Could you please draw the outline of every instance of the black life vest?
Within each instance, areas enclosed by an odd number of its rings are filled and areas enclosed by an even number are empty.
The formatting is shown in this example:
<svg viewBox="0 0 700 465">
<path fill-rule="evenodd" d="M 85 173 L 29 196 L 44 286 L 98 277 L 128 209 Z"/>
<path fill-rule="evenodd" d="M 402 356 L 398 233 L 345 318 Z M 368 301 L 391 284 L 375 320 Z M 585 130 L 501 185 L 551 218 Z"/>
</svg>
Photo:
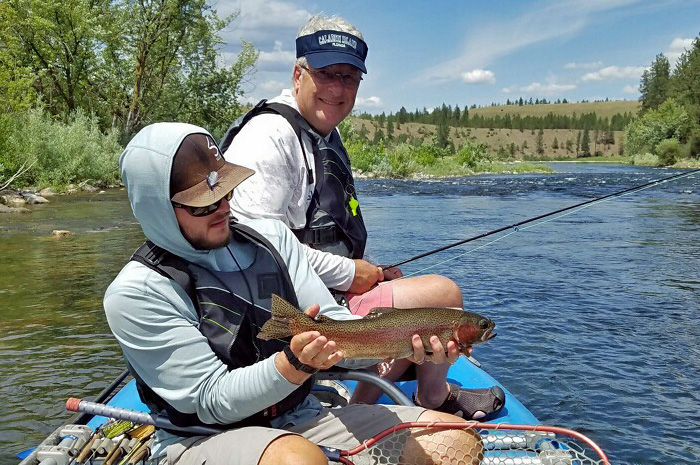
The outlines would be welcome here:
<svg viewBox="0 0 700 465">
<path fill-rule="evenodd" d="M 296 134 L 300 144 L 310 184 L 314 182 L 313 171 L 316 173 L 315 189 L 306 214 L 306 223 L 304 227 L 292 230 L 301 242 L 314 248 L 350 258 L 363 258 L 367 237 L 367 233 L 357 198 L 348 154 L 342 144 L 338 130 L 334 129 L 327 140 L 311 127 L 298 111 L 288 105 L 261 100 L 254 108 L 233 123 L 229 128 L 219 144 L 222 153 L 226 151 L 234 138 L 248 121 L 259 114 L 268 113 L 278 114 L 287 120 Z M 310 168 L 302 139 L 302 133 L 306 134 L 312 143 L 314 158 L 314 171 Z"/>
<path fill-rule="evenodd" d="M 147 241 L 130 258 L 144 264 L 181 285 L 189 295 L 196 307 L 199 319 L 199 330 L 207 339 L 213 351 L 231 370 L 251 365 L 282 350 L 286 342 L 276 340 L 270 341 L 259 340 L 256 336 L 262 326 L 270 317 L 271 297 L 274 292 L 298 307 L 295 291 L 285 264 L 274 247 L 264 238 L 252 229 L 238 224 L 231 224 L 233 248 L 251 246 L 255 248 L 255 257 L 252 264 L 243 270 L 231 272 L 216 272 L 189 262 Z M 175 426 L 191 426 L 204 424 L 195 413 L 184 413 L 175 409 L 146 385 L 133 368 L 128 367 L 135 379 L 142 401 L 154 412 L 166 415 Z M 283 400 L 239 422 L 223 426 L 230 428 L 255 425 L 260 426 L 269 426 L 271 420 L 296 406 L 307 397 L 313 384 L 313 378 L 309 379 Z M 183 432 L 174 432 L 182 436 Z"/>
</svg>

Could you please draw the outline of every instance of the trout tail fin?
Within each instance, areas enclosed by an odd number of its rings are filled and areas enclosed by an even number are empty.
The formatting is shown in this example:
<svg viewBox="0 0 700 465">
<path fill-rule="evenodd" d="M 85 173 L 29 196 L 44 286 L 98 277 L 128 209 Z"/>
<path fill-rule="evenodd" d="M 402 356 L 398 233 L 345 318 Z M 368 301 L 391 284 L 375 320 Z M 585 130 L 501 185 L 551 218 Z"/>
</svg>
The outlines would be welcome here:
<svg viewBox="0 0 700 465">
<path fill-rule="evenodd" d="M 272 298 L 272 316 L 262 327 L 257 336 L 260 339 L 268 340 L 284 338 L 292 335 L 290 325 L 291 322 L 301 316 L 305 316 L 305 314 L 284 299 L 273 293 Z"/>
</svg>

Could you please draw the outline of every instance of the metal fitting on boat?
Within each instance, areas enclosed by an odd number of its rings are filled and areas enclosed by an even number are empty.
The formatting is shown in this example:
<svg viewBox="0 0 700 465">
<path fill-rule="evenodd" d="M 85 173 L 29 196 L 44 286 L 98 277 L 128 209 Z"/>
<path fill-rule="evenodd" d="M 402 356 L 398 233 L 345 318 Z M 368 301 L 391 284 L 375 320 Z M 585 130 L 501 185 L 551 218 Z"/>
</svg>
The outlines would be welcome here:
<svg viewBox="0 0 700 465">
<path fill-rule="evenodd" d="M 88 426 L 82 425 L 67 425 L 60 430 L 58 436 L 59 442 L 55 445 L 43 445 L 37 448 L 36 457 L 39 461 L 41 465 L 66 465 L 74 458 L 87 442 L 93 432 Z"/>
</svg>

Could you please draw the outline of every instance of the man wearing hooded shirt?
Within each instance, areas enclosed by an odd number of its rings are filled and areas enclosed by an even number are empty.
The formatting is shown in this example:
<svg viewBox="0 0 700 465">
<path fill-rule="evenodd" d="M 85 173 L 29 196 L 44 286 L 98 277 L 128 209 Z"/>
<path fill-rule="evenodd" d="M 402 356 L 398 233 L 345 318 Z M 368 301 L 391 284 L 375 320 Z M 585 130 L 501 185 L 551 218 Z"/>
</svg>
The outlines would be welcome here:
<svg viewBox="0 0 700 465">
<path fill-rule="evenodd" d="M 401 273 L 394 269 L 383 272 L 381 268 L 363 259 L 367 236 L 348 158 L 336 127 L 352 110 L 365 67 L 368 48 L 360 32 L 352 25 L 339 17 L 313 16 L 300 31 L 296 39 L 297 59 L 293 69 L 293 90 L 286 90 L 267 104 L 262 103 L 231 128 L 223 138 L 222 149 L 228 160 L 255 170 L 256 174 L 240 188 L 230 203 L 234 217 L 244 220 L 250 218 L 272 218 L 282 220 L 303 243 L 311 264 L 328 288 L 334 290 L 338 300 L 345 303 L 353 314 L 364 316 L 374 307 L 464 307 L 461 291 L 453 281 L 441 275 L 425 275 L 392 280 Z M 468 389 L 447 382 L 448 364 L 427 363 L 416 367 L 417 389 L 415 401 L 421 405 L 472 419 L 483 419 L 498 412 L 504 405 L 505 395 L 499 387 Z M 355 392 L 352 401 L 372 403 L 380 396 L 374 387 L 361 385 Z M 411 364 L 406 360 L 394 360 L 385 376 L 397 379 Z"/>
<path fill-rule="evenodd" d="M 451 415 L 418 407 L 357 405 L 325 410 L 309 392 L 313 371 L 329 368 L 342 360 L 343 354 L 335 350 L 335 343 L 313 331 L 296 335 L 289 341 L 263 341 L 254 336 L 269 317 L 271 293 L 282 295 L 314 317 L 317 313 L 336 319 L 359 318 L 337 303 L 312 269 L 299 242 L 282 222 L 266 219 L 250 221 L 246 226 L 229 223 L 229 203 L 234 188 L 252 174 L 251 170 L 225 161 L 210 134 L 198 127 L 181 123 L 156 123 L 141 130 L 126 147 L 119 160 L 122 177 L 135 216 L 149 242 L 145 244 L 155 262 L 183 267 L 193 284 L 192 289 L 142 261 L 130 260 L 105 292 L 104 307 L 110 327 L 121 347 L 128 366 L 136 380 L 140 395 L 149 408 L 179 426 L 220 425 L 227 431 L 210 436 L 184 437 L 178 431 L 158 429 L 151 456 L 162 464 L 325 464 L 328 460 L 316 444 L 341 449 L 353 448 L 385 428 L 404 421 L 462 421 Z M 427 452 L 436 464 L 452 459 L 435 448 L 441 442 L 478 457 L 482 447 L 478 435 L 468 430 L 450 430 L 403 436 L 400 463 L 424 462 Z M 448 344 L 446 355 L 433 337 L 431 359 L 439 363 L 455 361 L 459 353 L 454 342 Z M 426 355 L 418 337 L 412 359 L 422 360 Z"/>
</svg>

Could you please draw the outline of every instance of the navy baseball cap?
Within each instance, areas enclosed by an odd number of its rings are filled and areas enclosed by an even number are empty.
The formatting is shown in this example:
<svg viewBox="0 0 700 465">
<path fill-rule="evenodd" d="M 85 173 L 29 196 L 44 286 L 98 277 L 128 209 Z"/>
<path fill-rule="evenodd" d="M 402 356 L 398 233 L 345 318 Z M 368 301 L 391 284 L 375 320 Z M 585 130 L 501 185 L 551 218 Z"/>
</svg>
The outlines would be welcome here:
<svg viewBox="0 0 700 465">
<path fill-rule="evenodd" d="M 317 69 L 336 64 L 350 64 L 360 69 L 363 73 L 367 73 L 365 62 L 368 50 L 366 43 L 357 36 L 345 32 L 329 30 L 321 30 L 312 34 L 301 36 L 296 39 L 296 54 L 297 58 L 304 56 L 312 67 Z"/>
</svg>

